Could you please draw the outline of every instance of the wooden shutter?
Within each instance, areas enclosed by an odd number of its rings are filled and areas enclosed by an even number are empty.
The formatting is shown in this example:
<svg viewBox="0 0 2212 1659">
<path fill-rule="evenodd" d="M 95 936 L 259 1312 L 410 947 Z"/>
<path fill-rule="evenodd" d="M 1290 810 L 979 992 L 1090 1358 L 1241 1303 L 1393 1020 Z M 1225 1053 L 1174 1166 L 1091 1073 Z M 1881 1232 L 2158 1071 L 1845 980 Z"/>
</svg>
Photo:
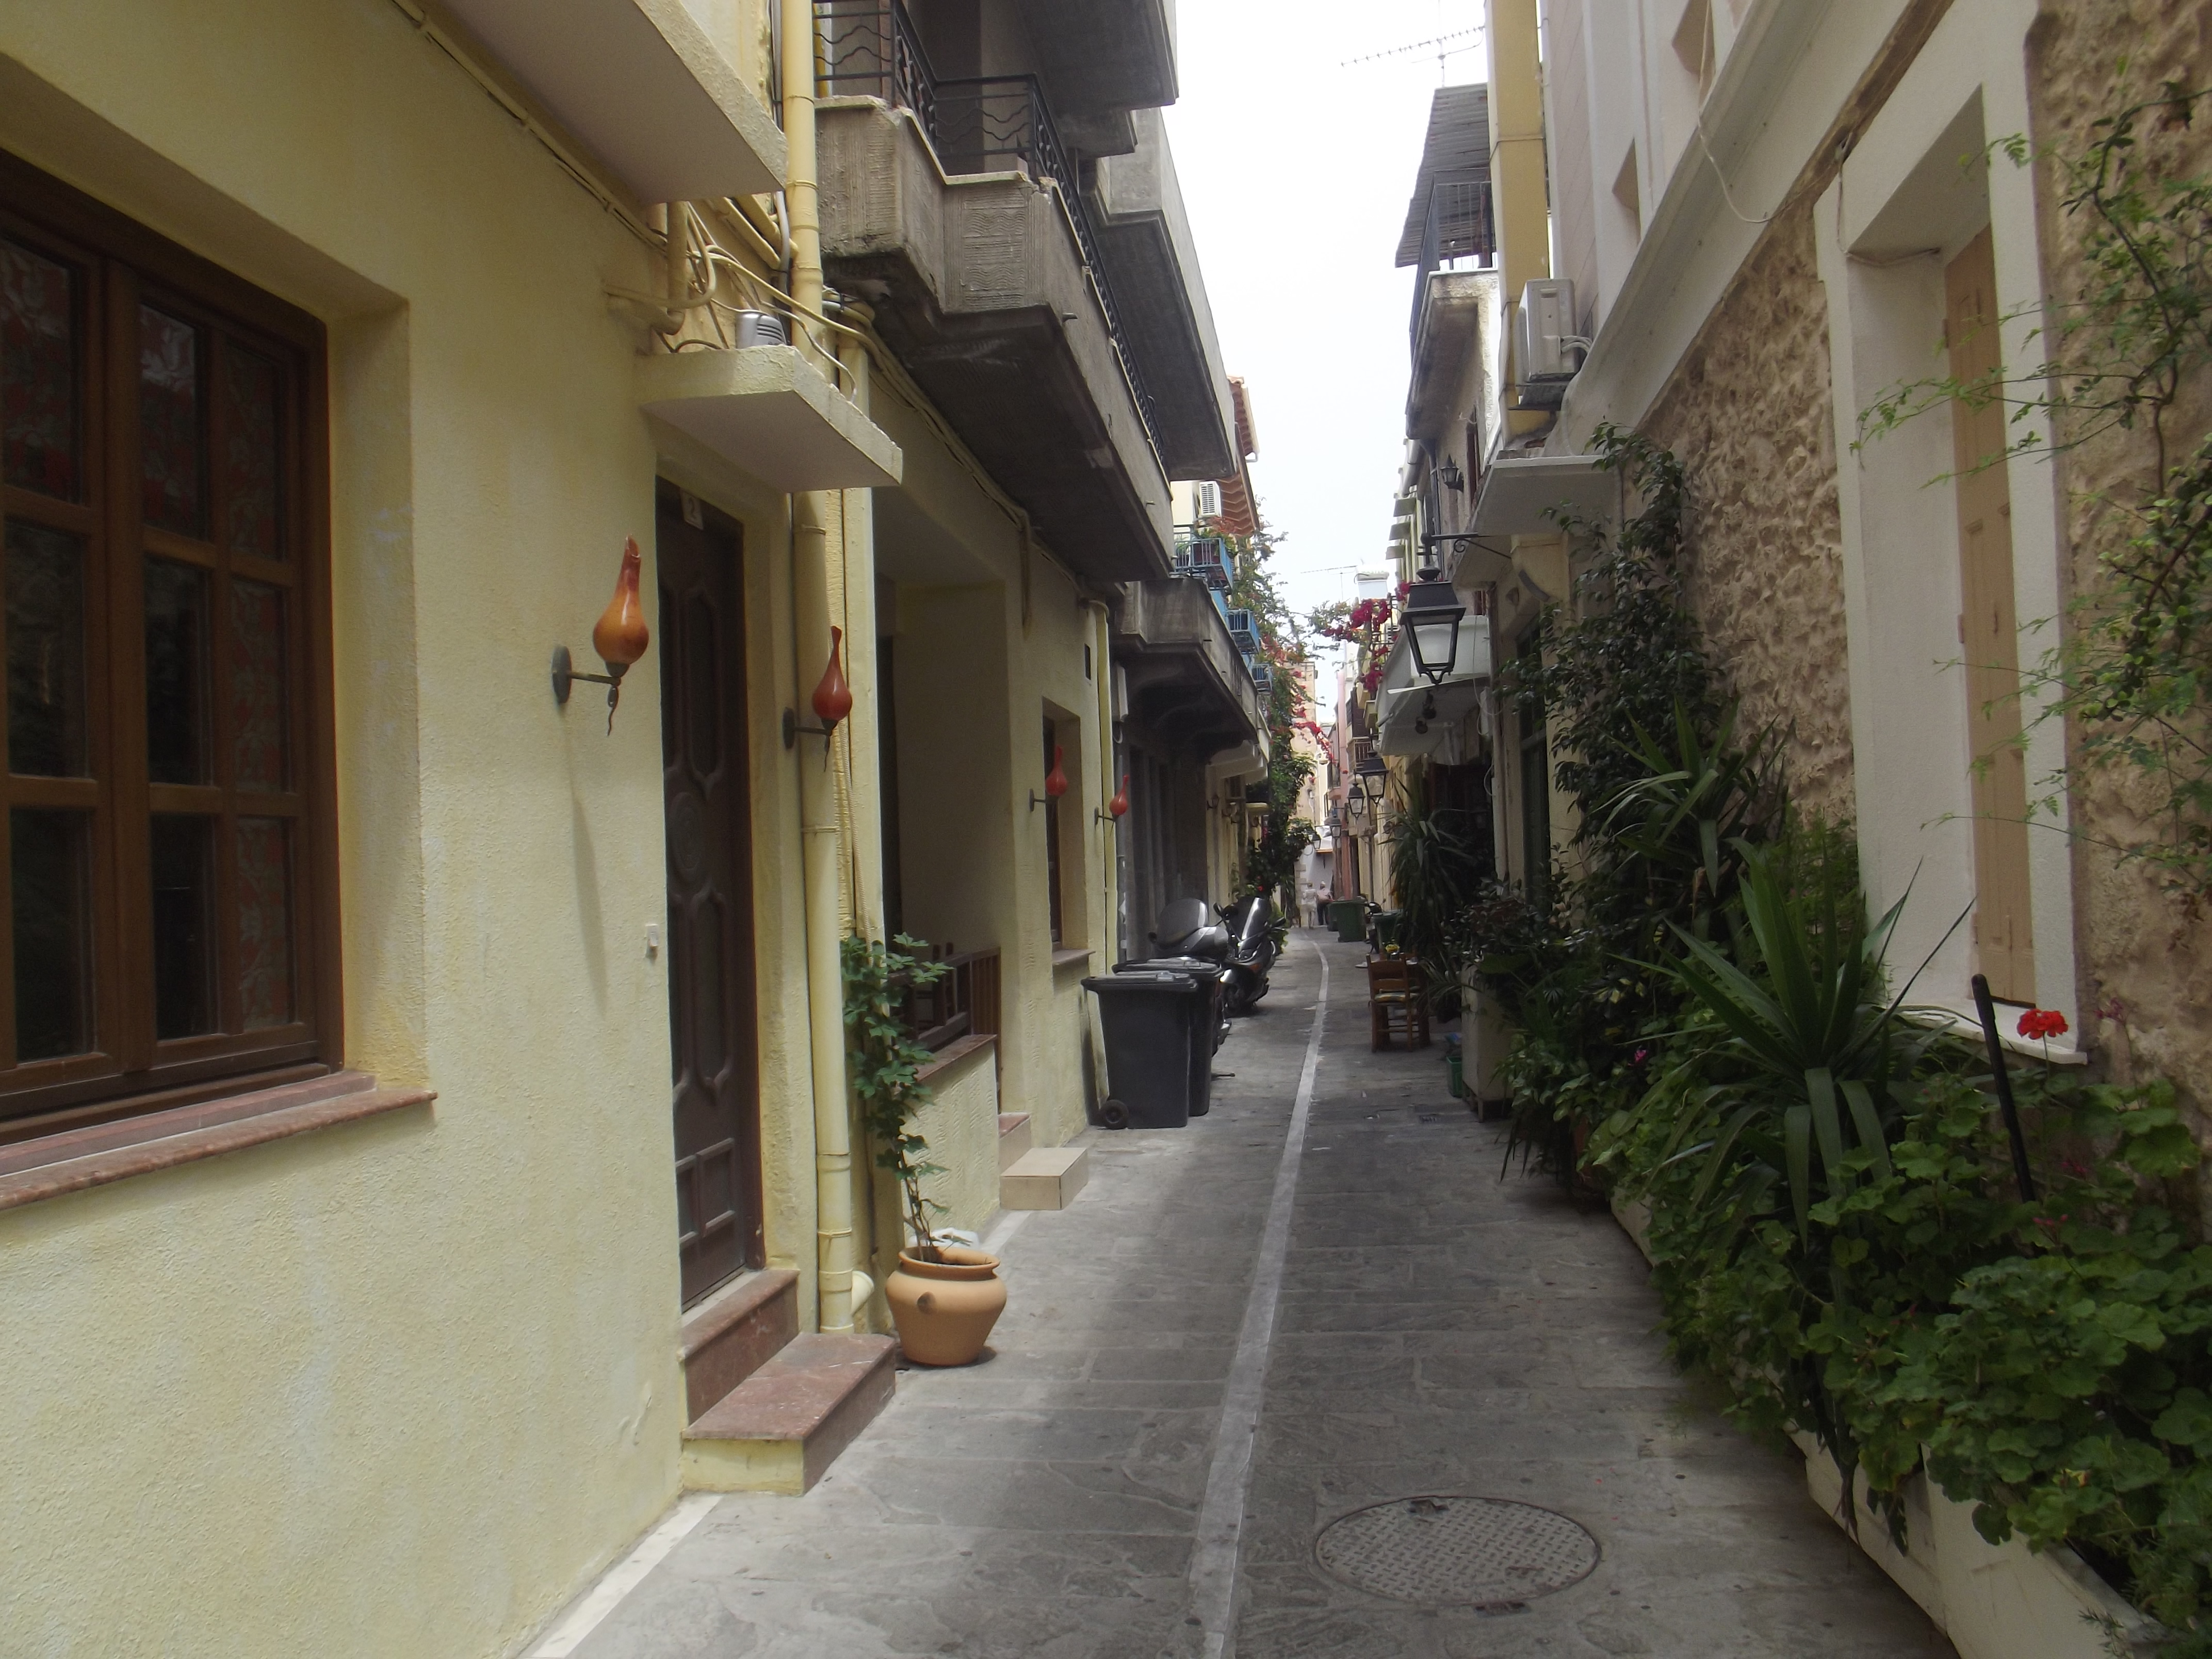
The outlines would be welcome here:
<svg viewBox="0 0 2212 1659">
<path fill-rule="evenodd" d="M 2027 846 L 2026 758 L 2019 744 L 2021 717 L 2008 477 L 2002 463 L 1987 464 L 2009 441 L 2004 404 L 1994 400 L 1978 408 L 1957 401 L 1953 410 L 1963 609 L 1959 627 L 1966 666 L 1970 742 L 1974 762 L 1972 787 L 1976 894 L 1974 931 L 1981 967 L 1996 998 L 2033 1005 L 2035 996 Z M 1946 272 L 1946 336 L 1952 375 L 1968 386 L 1993 374 L 2002 364 L 1991 234 L 1986 228 L 1949 264 Z"/>
</svg>

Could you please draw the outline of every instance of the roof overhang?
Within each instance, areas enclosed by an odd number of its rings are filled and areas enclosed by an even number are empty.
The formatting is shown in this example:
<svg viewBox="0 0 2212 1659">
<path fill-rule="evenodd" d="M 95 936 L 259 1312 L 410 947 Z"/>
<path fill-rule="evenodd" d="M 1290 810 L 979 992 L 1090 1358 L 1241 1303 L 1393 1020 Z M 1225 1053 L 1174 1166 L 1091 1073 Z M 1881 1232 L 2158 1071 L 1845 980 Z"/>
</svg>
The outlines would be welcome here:
<svg viewBox="0 0 2212 1659">
<path fill-rule="evenodd" d="M 646 414 L 690 437 L 720 457 L 781 492 L 896 486 L 902 476 L 903 458 L 897 446 L 792 346 L 661 353 L 638 360 L 635 380 L 638 402 Z"/>
<path fill-rule="evenodd" d="M 552 115 L 592 150 L 642 204 L 768 192 L 783 187 L 786 143 L 775 119 L 680 0 L 447 0 L 447 8 Z"/>
</svg>

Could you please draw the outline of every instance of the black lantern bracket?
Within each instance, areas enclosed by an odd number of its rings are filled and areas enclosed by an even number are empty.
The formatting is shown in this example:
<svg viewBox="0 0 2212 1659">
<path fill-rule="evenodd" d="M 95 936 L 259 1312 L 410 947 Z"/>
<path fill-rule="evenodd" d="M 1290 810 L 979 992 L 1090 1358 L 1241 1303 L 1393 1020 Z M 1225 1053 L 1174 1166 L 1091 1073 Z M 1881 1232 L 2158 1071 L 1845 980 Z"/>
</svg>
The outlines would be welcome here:
<svg viewBox="0 0 2212 1659">
<path fill-rule="evenodd" d="M 826 739 L 834 736 L 835 726 L 812 726 L 799 724 L 796 711 L 787 707 L 783 712 L 781 727 L 783 745 L 788 750 L 795 748 L 797 738 L 801 734 L 820 736 Z"/>
</svg>

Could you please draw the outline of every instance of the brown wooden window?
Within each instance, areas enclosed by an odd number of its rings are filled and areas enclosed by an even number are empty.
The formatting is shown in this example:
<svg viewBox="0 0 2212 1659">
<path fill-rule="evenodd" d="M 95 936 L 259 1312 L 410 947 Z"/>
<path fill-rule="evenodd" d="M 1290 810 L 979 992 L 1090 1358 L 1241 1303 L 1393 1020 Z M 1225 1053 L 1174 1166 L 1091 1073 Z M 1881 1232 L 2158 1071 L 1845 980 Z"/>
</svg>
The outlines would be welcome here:
<svg viewBox="0 0 2212 1659">
<path fill-rule="evenodd" d="M 314 321 L 5 156 L 0 156 L 0 531 L 4 531 L 6 811 L 0 817 L 0 912 L 9 929 L 0 958 L 0 1139 L 201 1095 L 337 1060 L 325 544 L 320 463 L 322 334 Z"/>
</svg>

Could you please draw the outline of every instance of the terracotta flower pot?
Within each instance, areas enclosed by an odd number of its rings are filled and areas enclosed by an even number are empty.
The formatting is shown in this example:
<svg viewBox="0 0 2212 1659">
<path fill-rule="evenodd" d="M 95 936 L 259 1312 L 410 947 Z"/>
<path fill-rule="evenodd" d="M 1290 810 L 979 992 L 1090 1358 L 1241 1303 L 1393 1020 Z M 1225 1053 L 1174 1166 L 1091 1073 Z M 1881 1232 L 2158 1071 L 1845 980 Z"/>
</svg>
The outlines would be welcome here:
<svg viewBox="0 0 2212 1659">
<path fill-rule="evenodd" d="M 997 1278 L 998 1259 L 980 1251 L 947 1245 L 939 1248 L 944 1261 L 922 1260 L 911 1252 L 901 1252 L 899 1268 L 890 1274 L 883 1289 L 893 1313 L 903 1354 L 913 1363 L 939 1366 L 963 1365 L 977 1358 L 1006 1302 L 1006 1286 Z"/>
</svg>

